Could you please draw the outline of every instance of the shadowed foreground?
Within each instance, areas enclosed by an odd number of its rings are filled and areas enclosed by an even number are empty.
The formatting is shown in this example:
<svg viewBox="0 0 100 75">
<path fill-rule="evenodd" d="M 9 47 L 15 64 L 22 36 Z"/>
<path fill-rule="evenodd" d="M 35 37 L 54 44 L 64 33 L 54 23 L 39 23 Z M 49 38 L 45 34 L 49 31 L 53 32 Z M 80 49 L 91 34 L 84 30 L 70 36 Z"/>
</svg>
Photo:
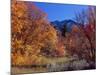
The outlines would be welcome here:
<svg viewBox="0 0 100 75">
<path fill-rule="evenodd" d="M 78 70 L 82 70 L 95 69 L 95 64 L 92 62 L 88 63 L 85 59 L 78 60 L 80 59 L 74 58 L 70 58 L 63 57 L 59 58 L 48 58 L 48 60 L 47 64 L 32 65 L 26 65 L 16 66 L 12 66 L 12 72 L 11 70 L 12 74 L 17 74 L 21 73 L 19 74 L 28 73 L 35 73 L 50 72 L 65 71 L 71 71 Z"/>
</svg>

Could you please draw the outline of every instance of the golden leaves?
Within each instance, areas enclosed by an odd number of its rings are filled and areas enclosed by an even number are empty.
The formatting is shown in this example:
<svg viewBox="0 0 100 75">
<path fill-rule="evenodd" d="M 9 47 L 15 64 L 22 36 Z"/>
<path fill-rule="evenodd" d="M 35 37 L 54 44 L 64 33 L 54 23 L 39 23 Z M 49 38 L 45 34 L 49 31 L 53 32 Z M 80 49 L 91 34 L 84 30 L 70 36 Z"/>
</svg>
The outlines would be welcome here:
<svg viewBox="0 0 100 75">
<path fill-rule="evenodd" d="M 16 65 L 26 65 L 24 64 L 28 65 L 32 64 L 41 63 L 42 59 L 41 55 L 40 51 L 41 53 L 41 48 L 46 46 L 46 45 L 48 41 L 51 46 L 49 47 L 53 47 L 55 45 L 56 39 L 57 38 L 55 29 L 49 24 L 49 22 L 44 19 L 45 15 L 45 14 L 41 12 L 40 14 L 40 10 L 31 3 L 27 3 L 18 1 L 12 1 L 12 7 L 11 5 L 12 9 L 11 8 L 12 12 L 12 22 L 11 20 L 12 26 L 11 24 L 12 30 L 12 42 L 11 40 L 12 46 L 12 64 L 14 65 L 18 64 Z M 35 15 L 33 15 L 34 13 L 35 11 Z"/>
</svg>

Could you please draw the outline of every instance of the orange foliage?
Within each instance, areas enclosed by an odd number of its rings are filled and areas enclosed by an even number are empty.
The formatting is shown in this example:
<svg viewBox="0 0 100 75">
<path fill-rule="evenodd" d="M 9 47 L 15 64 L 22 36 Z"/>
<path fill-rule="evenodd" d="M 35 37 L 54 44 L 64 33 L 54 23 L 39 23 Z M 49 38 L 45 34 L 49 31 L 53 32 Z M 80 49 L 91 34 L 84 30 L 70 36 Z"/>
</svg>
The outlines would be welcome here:
<svg viewBox="0 0 100 75">
<path fill-rule="evenodd" d="M 61 56 L 65 56 L 66 52 L 65 51 L 65 47 L 62 42 L 58 40 L 56 47 L 56 50 L 58 54 L 56 55 Z"/>
<path fill-rule="evenodd" d="M 80 58 L 84 58 L 89 60 L 91 51 L 90 48 L 92 44 L 92 48 L 95 48 L 95 20 L 94 22 L 95 18 L 94 18 L 95 15 L 90 16 L 89 23 L 93 23 L 88 25 L 90 26 L 87 26 L 85 31 L 85 33 L 83 28 L 76 26 L 78 25 L 73 25 L 71 33 L 66 31 L 66 26 L 64 26 L 63 31 L 64 33 L 62 37 L 61 32 L 55 30 L 51 24 L 49 22 L 46 17 L 46 14 L 43 12 L 38 8 L 33 4 L 35 3 L 29 2 L 24 2 L 20 1 L 12 0 L 11 11 L 12 12 L 11 15 L 12 16 L 11 21 L 11 28 L 12 34 L 11 32 L 12 37 L 11 41 L 12 51 L 11 60 L 12 58 L 12 65 L 26 65 L 37 64 L 42 62 L 42 56 L 58 56 L 62 57 L 69 53 L 69 55 L 73 56 L 75 54 Z M 91 16 L 92 18 L 93 16 L 94 20 L 90 18 Z M 93 12 L 92 9 L 91 11 Z M 90 38 L 87 38 L 88 37 Z"/>
<path fill-rule="evenodd" d="M 56 37 L 56 32 L 55 30 L 45 18 L 46 18 L 46 15 L 33 4 L 34 3 L 29 2 L 25 2 L 17 1 L 13 0 L 15 1 L 12 1 L 11 12 L 12 10 L 11 16 L 12 14 L 12 23 L 11 21 L 12 25 L 11 24 L 12 32 L 12 42 L 11 40 L 12 46 L 12 63 L 15 64 L 20 65 L 18 64 L 34 63 L 40 59 L 37 59 L 37 58 L 39 55 L 42 47 L 45 47 L 48 42 L 49 42 L 49 44 L 53 46 L 55 45 L 57 36 Z M 41 11 L 41 13 L 39 12 Z M 36 56 L 36 60 L 35 58 Z M 30 60 L 32 61 L 29 61 Z"/>
</svg>

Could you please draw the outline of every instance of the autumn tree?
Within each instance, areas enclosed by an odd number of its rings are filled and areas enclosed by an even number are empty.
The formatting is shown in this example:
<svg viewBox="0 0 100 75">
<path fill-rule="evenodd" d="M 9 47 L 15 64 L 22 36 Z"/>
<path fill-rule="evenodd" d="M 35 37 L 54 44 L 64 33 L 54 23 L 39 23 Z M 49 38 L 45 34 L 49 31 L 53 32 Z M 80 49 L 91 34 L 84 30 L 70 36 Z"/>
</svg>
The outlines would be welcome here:
<svg viewBox="0 0 100 75">
<path fill-rule="evenodd" d="M 82 12 L 80 12 L 76 13 L 75 17 L 75 21 L 83 26 L 84 26 L 86 22 L 88 19 L 87 18 L 87 14 L 86 10 L 82 10 Z"/>
<path fill-rule="evenodd" d="M 83 10 L 81 13 L 77 13 L 76 16 L 76 20 L 80 25 L 80 27 L 83 33 L 87 38 L 90 44 L 90 50 L 88 51 L 90 51 L 88 55 L 90 55 L 90 60 L 94 60 L 95 62 L 94 58 L 95 60 L 95 53 L 96 45 L 95 47 L 96 43 L 96 34 L 95 36 L 96 30 L 96 7 L 92 6 L 89 6 L 87 10 Z"/>
<path fill-rule="evenodd" d="M 95 59 L 96 49 L 96 7 L 89 7 L 88 12 L 88 24 L 85 28 L 84 31 L 85 29 L 85 33 L 90 42 L 91 46 L 91 54 L 92 60 L 96 61 L 93 59 Z"/>
<path fill-rule="evenodd" d="M 47 20 L 46 18 L 46 14 L 39 9 L 39 8 L 35 6 L 35 4 L 31 2 L 27 2 L 21 1 L 12 0 L 11 11 L 12 12 L 11 15 L 12 16 L 11 21 L 11 28 L 12 34 L 11 32 L 12 36 L 11 42 L 12 50 L 12 64 L 17 65 L 24 64 L 22 65 L 27 64 L 31 64 L 38 63 L 39 59 L 39 55 L 41 54 L 41 50 L 42 48 L 46 48 L 46 47 L 48 43 L 51 48 L 52 46 L 52 51 L 55 46 L 56 38 L 57 38 L 55 29 L 53 28 Z M 30 60 L 32 61 L 29 61 Z"/>
</svg>

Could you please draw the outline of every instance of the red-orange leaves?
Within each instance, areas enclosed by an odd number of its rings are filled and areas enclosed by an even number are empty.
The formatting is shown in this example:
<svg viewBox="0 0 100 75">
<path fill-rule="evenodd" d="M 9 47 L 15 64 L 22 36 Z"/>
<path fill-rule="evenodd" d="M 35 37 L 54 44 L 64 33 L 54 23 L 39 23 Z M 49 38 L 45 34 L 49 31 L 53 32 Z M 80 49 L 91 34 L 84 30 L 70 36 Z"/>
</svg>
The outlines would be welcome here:
<svg viewBox="0 0 100 75">
<path fill-rule="evenodd" d="M 11 13 L 12 18 L 12 22 L 10 23 L 12 23 L 11 27 L 12 31 L 12 41 L 11 39 L 12 47 L 12 61 L 13 65 L 31 64 L 33 63 L 33 64 L 37 62 L 42 62 L 38 58 L 41 53 L 40 53 L 42 48 L 44 47 L 44 48 L 48 47 L 45 45 L 49 44 L 49 45 L 53 51 L 54 49 L 57 38 L 55 29 L 54 29 L 46 19 L 46 14 L 36 7 L 33 3 L 29 2 L 15 1 L 16 0 L 12 1 L 12 5 L 11 7 L 12 15 Z"/>
</svg>

